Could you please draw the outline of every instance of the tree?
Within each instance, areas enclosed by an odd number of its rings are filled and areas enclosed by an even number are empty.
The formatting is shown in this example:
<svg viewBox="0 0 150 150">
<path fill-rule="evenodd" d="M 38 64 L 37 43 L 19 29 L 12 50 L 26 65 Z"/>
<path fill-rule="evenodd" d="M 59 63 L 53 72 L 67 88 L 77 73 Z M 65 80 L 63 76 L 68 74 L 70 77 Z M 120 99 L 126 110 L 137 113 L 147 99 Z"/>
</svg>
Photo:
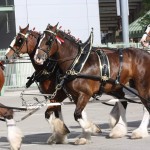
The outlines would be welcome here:
<svg viewBox="0 0 150 150">
<path fill-rule="evenodd" d="M 150 1 L 148 0 L 143 0 L 142 4 L 142 8 L 140 13 L 141 19 L 139 22 L 139 23 L 143 28 L 150 24 Z"/>
</svg>

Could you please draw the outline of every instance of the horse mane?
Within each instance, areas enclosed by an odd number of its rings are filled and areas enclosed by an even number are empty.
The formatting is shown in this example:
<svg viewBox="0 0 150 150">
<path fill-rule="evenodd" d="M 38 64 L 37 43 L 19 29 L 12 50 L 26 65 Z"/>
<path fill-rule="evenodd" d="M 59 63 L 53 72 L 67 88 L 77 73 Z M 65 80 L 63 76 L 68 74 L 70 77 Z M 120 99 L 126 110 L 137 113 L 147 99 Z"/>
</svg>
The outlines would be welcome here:
<svg viewBox="0 0 150 150">
<path fill-rule="evenodd" d="M 67 33 L 66 32 L 61 30 L 57 30 L 58 35 L 61 34 L 59 35 L 63 37 L 63 38 L 68 40 L 76 44 L 81 44 L 82 42 L 82 41 L 77 39 L 73 36 L 71 34 Z"/>
<path fill-rule="evenodd" d="M 31 30 L 29 31 L 31 35 L 35 37 L 36 39 L 40 39 L 38 38 L 41 37 L 41 33 L 37 31 L 33 30 Z"/>
</svg>

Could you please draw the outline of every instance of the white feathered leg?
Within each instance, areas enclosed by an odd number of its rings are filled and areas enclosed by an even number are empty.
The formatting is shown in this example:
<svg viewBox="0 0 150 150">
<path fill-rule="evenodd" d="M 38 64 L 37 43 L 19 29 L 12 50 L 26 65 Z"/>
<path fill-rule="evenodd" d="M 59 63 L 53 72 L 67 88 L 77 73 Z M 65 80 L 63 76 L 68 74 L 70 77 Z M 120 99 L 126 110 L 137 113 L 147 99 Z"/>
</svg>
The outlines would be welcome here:
<svg viewBox="0 0 150 150">
<path fill-rule="evenodd" d="M 80 138 L 78 138 L 75 142 L 76 145 L 81 145 L 86 144 L 91 142 L 92 125 L 94 125 L 89 121 L 88 120 L 78 119 L 78 121 L 80 125 L 82 128 L 82 136 L 81 134 Z"/>
<path fill-rule="evenodd" d="M 126 135 L 127 131 L 127 126 L 126 119 L 125 114 L 126 116 L 126 111 L 123 106 L 119 101 L 118 103 L 119 113 L 120 115 L 119 120 L 112 130 L 109 135 L 109 137 L 114 138 L 120 138 Z"/>
<path fill-rule="evenodd" d="M 12 119 L 6 119 L 6 121 L 8 132 L 8 140 L 10 144 L 11 150 L 20 150 L 21 145 L 22 141 L 22 139 L 23 135 L 21 131 L 16 125 L 15 121 Z"/>
<path fill-rule="evenodd" d="M 69 142 L 67 140 L 67 134 L 70 133 L 68 129 L 65 125 L 64 122 L 57 118 L 55 118 L 54 114 L 51 114 L 49 119 L 47 119 L 47 120 L 50 125 L 52 132 L 52 134 L 47 141 L 48 144 L 61 144 Z"/>
<path fill-rule="evenodd" d="M 92 122 L 87 119 L 87 115 L 85 109 L 82 111 L 82 119 L 78 119 L 78 121 L 80 125 L 82 128 L 82 134 L 78 136 L 77 140 L 75 142 L 76 145 L 81 145 L 86 144 L 91 142 L 91 134 L 95 134 L 93 135 L 100 133 L 101 133 L 101 129 L 96 125 Z"/>
<path fill-rule="evenodd" d="M 86 122 L 90 122 L 92 130 L 92 135 L 96 135 L 100 133 L 101 133 L 101 128 L 97 125 L 93 123 L 93 122 L 88 120 L 86 110 L 85 108 L 82 112 L 82 119 Z"/>
<path fill-rule="evenodd" d="M 109 120 L 109 124 L 112 129 L 114 126 L 115 126 L 119 119 L 120 113 L 118 103 L 116 102 L 114 107 L 113 108 L 110 113 Z"/>
<path fill-rule="evenodd" d="M 149 113 L 145 107 L 143 109 L 143 118 L 139 127 L 132 132 L 132 134 L 131 138 L 133 139 L 137 139 L 146 137 L 150 134 L 148 134 L 148 130 L 147 127 L 148 129 L 149 119 Z"/>
</svg>

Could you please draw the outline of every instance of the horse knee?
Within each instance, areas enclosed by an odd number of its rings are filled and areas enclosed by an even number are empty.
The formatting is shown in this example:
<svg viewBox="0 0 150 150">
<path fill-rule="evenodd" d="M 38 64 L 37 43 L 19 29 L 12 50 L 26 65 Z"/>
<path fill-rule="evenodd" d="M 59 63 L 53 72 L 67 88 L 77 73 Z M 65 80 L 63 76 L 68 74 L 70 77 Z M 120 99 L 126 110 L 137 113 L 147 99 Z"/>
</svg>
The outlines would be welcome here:
<svg viewBox="0 0 150 150">
<path fill-rule="evenodd" d="M 6 109 L 4 108 L 3 114 L 1 111 L 1 116 L 5 118 L 6 119 L 13 119 L 13 110 L 11 109 Z"/>
<path fill-rule="evenodd" d="M 45 112 L 45 119 L 49 119 L 51 114 L 53 113 L 53 111 L 49 111 L 48 108 Z"/>
<path fill-rule="evenodd" d="M 81 111 L 79 111 L 75 110 L 74 114 L 74 118 L 77 122 L 79 118 L 80 120 L 82 117 Z"/>
<path fill-rule="evenodd" d="M 125 110 L 127 108 L 127 104 L 129 104 L 125 101 L 121 102 L 121 103 L 123 106 Z"/>
</svg>

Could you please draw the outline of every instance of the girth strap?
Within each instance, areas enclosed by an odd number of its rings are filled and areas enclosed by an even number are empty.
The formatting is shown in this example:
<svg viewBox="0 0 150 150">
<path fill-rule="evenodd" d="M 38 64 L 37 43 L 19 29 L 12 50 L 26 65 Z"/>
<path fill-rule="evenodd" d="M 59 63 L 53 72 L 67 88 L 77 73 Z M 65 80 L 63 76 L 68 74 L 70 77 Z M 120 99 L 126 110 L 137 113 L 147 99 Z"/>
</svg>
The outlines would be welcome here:
<svg viewBox="0 0 150 150">
<path fill-rule="evenodd" d="M 104 50 L 97 50 L 96 53 L 98 55 L 100 67 L 100 76 L 103 81 L 107 81 L 110 77 L 110 66 L 109 61 L 107 55 L 102 51 Z"/>
<path fill-rule="evenodd" d="M 116 79 L 115 83 L 118 84 L 120 83 L 120 75 L 122 70 L 123 62 L 123 56 L 122 49 L 117 50 L 119 51 L 119 63 L 120 61 L 119 69 Z"/>
</svg>

